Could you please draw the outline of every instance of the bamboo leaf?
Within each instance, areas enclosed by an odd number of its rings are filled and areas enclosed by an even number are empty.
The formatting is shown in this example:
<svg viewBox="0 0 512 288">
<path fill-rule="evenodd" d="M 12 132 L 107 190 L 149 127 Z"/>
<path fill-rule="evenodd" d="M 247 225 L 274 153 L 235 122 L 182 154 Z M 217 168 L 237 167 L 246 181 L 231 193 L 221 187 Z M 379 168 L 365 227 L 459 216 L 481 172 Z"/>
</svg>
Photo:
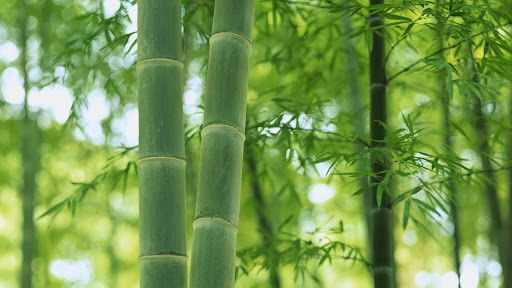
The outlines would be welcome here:
<svg viewBox="0 0 512 288">
<path fill-rule="evenodd" d="M 403 223 L 402 221 L 403 226 L 403 230 L 405 230 L 407 226 L 410 214 L 410 207 L 411 201 L 409 200 L 405 202 L 403 216 Z"/>
<path fill-rule="evenodd" d="M 402 37 L 406 36 L 411 30 L 415 24 L 414 22 L 410 24 L 409 24 L 404 31 L 402 35 Z"/>
<path fill-rule="evenodd" d="M 377 192 L 377 196 L 376 194 L 377 199 L 375 200 L 377 200 L 377 204 L 378 208 L 380 208 L 382 201 L 383 194 L 384 188 L 381 182 L 379 185 L 378 183 Z"/>
<path fill-rule="evenodd" d="M 440 213 L 435 209 L 431 206 L 427 204 L 422 201 L 413 198 L 412 200 L 416 206 L 425 210 L 427 210 L 439 216 L 440 217 L 442 217 Z"/>
<path fill-rule="evenodd" d="M 371 188 L 377 185 L 379 185 L 379 183 L 372 183 L 358 190 L 354 193 L 353 192 L 352 196 L 356 196 L 362 194 L 367 191 Z"/>
<path fill-rule="evenodd" d="M 40 219 L 49 215 L 54 214 L 58 212 L 63 209 L 65 204 L 66 205 L 69 201 L 71 199 L 67 198 L 66 199 L 53 206 L 37 218 L 38 219 Z"/>
<path fill-rule="evenodd" d="M 399 20 L 408 22 L 412 22 L 412 19 L 411 19 L 407 17 L 402 16 L 394 14 L 384 13 L 379 14 L 384 18 L 394 20 Z"/>
<path fill-rule="evenodd" d="M 417 193 L 422 190 L 422 187 L 421 186 L 417 186 L 410 190 L 410 195 L 413 195 Z"/>
<path fill-rule="evenodd" d="M 447 74 L 447 89 L 449 97 L 450 103 L 453 99 L 453 85 L 452 72 L 450 68 L 450 66 L 446 66 Z"/>
</svg>

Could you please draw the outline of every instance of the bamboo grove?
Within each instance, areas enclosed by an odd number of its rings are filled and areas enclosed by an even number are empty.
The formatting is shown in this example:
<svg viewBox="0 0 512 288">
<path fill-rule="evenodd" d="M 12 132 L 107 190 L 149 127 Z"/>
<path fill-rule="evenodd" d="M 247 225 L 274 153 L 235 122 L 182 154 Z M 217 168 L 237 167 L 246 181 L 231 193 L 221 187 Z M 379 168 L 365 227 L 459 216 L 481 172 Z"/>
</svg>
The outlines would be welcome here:
<svg viewBox="0 0 512 288">
<path fill-rule="evenodd" d="M 393 0 L 345 1 L 165 0 L 51 1 L 6 1 L 0 17 L 0 159 L 6 163 L 0 173 L 0 287 L 190 287 L 197 288 L 220 287 L 512 287 L 512 61 L 512 2 L 484 0 Z M 63 120 L 57 115 L 68 100 L 69 106 Z"/>
</svg>

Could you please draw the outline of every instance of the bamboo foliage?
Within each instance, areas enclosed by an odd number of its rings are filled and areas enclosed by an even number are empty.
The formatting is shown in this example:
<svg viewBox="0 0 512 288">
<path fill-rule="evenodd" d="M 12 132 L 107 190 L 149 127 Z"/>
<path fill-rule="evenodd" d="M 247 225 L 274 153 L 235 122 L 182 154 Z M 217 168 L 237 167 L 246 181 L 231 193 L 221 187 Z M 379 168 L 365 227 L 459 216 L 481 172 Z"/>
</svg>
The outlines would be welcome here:
<svg viewBox="0 0 512 288">
<path fill-rule="evenodd" d="M 193 225 L 193 236 L 190 287 L 233 287 L 235 278 L 235 259 L 236 237 L 238 230 L 243 149 L 246 114 L 246 99 L 248 80 L 249 59 L 250 55 L 254 14 L 254 0 L 215 0 L 212 34 L 210 41 L 210 52 L 206 88 L 205 110 L 204 115 L 199 173 L 199 180 L 195 214 Z"/>
<path fill-rule="evenodd" d="M 385 63 L 385 37 L 383 28 L 373 29 L 373 43 L 370 55 L 370 127 L 371 147 L 374 151 L 371 156 L 371 170 L 378 177 L 371 177 L 371 183 L 380 183 L 385 174 L 388 169 L 388 164 L 378 152 L 378 148 L 383 148 L 386 131 L 384 125 L 387 121 L 387 97 L 386 93 L 387 81 Z M 371 242 L 371 253 L 373 260 L 373 275 L 375 288 L 385 288 L 394 287 L 394 274 L 392 208 L 391 193 L 387 186 L 389 184 L 382 181 L 381 185 L 374 186 L 371 191 L 372 199 L 371 222 L 371 229 L 372 233 Z M 369 18 L 369 27 L 384 26 L 384 20 L 378 13 L 374 13 Z M 370 0 L 370 6 L 384 4 L 384 0 Z M 388 189 L 383 189 L 383 184 Z"/>
<path fill-rule="evenodd" d="M 138 61 L 137 65 L 139 101 L 139 170 L 140 206 L 139 227 L 140 255 L 139 259 L 140 271 L 140 286 L 144 288 L 159 287 L 186 287 L 187 281 L 186 233 L 185 220 L 185 180 L 184 135 L 182 105 L 183 75 L 181 28 L 181 10 L 180 1 L 174 0 L 138 1 Z"/>
</svg>

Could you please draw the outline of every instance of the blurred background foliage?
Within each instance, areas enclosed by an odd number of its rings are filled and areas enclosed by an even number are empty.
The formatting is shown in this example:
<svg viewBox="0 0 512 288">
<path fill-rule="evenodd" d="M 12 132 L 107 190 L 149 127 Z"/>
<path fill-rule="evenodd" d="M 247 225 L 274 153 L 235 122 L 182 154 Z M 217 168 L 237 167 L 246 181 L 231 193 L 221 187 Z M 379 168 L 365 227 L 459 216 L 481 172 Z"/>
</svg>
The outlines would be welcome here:
<svg viewBox="0 0 512 288">
<path fill-rule="evenodd" d="M 367 253 L 368 176 L 380 177 L 379 189 L 394 198 L 396 284 L 400 287 L 458 287 L 459 279 L 454 257 L 454 237 L 460 244 L 460 283 L 462 287 L 501 287 L 507 267 L 499 256 L 507 254 L 506 231 L 512 231 L 511 169 L 512 49 L 512 10 L 510 1 L 409 0 L 390 1 L 371 12 L 366 1 L 307 0 L 257 0 L 248 95 L 246 139 L 238 245 L 237 287 L 371 287 L 371 256 Z M 138 127 L 135 72 L 137 4 L 131 0 L 50 0 L 0 1 L 0 162 L 0 232 L 0 287 L 18 287 L 23 274 L 23 241 L 36 252 L 28 270 L 34 287 L 138 287 L 138 193 L 136 168 Z M 205 81 L 214 1 L 186 0 L 182 2 L 185 75 L 184 111 L 187 139 L 187 220 L 190 228 L 194 213 Z M 379 152 L 393 163 L 384 176 L 369 173 L 368 98 L 368 52 L 372 36 L 366 22 L 369 13 L 379 13 L 386 19 L 388 86 L 388 129 L 387 148 Z M 34 199 L 23 197 L 28 173 L 32 170 L 36 185 Z M 35 228 L 23 228 L 23 218 L 33 209 Z"/>
</svg>

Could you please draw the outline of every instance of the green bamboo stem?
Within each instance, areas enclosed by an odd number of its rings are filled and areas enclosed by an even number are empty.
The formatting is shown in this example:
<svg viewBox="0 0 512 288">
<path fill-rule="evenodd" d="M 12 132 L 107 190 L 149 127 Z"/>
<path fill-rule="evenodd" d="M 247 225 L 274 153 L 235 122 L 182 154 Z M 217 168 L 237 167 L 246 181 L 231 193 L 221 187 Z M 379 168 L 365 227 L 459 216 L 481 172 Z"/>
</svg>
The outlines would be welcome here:
<svg viewBox="0 0 512 288">
<path fill-rule="evenodd" d="M 455 271 L 459 279 L 461 274 L 460 271 L 461 266 L 460 257 L 460 228 L 458 220 L 458 210 L 456 204 L 456 190 L 455 185 L 453 181 L 448 181 L 447 186 L 450 192 L 454 197 L 453 201 L 450 201 L 450 210 L 453 223 L 454 227 L 453 238 L 453 256 Z M 450 139 L 451 133 L 450 122 L 449 107 L 449 103 L 447 97 L 447 93 L 443 92 L 443 111 L 444 143 L 447 151 L 451 150 L 452 144 Z M 460 280 L 458 286 L 460 288 Z M 443 88 L 444 92 L 447 90 Z"/>
<path fill-rule="evenodd" d="M 453 258 L 455 271 L 459 280 L 461 275 L 460 248 L 460 228 L 458 220 L 458 210 L 456 204 L 456 189 L 454 181 L 448 181 L 446 186 L 453 197 L 453 201 L 450 201 L 450 212 L 454 227 L 453 236 Z M 446 84 L 446 70 L 441 70 L 439 74 L 440 81 L 438 82 L 442 83 L 441 88 L 440 96 L 442 104 L 444 139 L 443 138 L 446 152 L 450 153 L 452 147 L 452 143 L 450 138 L 452 135 L 452 131 L 450 123 L 450 101 Z M 444 46 L 442 41 L 440 41 L 439 50 L 443 50 Z M 461 287 L 460 280 L 457 287 Z"/>
<path fill-rule="evenodd" d="M 36 178 L 39 166 L 39 147 L 39 130 L 36 121 L 31 119 L 28 104 L 28 96 L 30 89 L 27 67 L 28 52 L 27 41 L 28 40 L 27 29 L 28 9 L 27 4 L 21 1 L 19 21 L 20 29 L 20 67 L 24 82 L 23 88 L 25 93 L 24 106 L 24 116 L 21 123 L 21 155 L 23 167 L 23 182 L 21 186 L 22 210 L 23 221 L 22 246 L 22 264 L 20 276 L 20 288 L 29 288 L 33 287 L 32 263 L 36 255 L 36 229 L 34 221 L 34 210 L 35 206 L 37 185 Z"/>
<path fill-rule="evenodd" d="M 353 48 L 355 44 L 353 39 L 349 37 L 353 32 L 353 30 L 349 15 L 345 15 L 343 18 L 343 25 L 345 29 L 345 55 L 348 63 L 346 73 L 349 87 L 352 111 L 357 112 L 354 116 L 354 131 L 360 136 L 365 134 L 364 115 L 358 112 L 362 110 L 361 98 L 362 94 L 360 89 L 361 85 L 359 76 L 360 74 L 360 64 L 357 58 L 358 57 Z M 370 193 L 364 193 L 362 199 L 362 206 L 364 211 L 364 215 L 367 226 L 367 242 L 369 248 L 372 238 L 371 223 L 371 197 Z M 368 169 L 367 164 L 363 161 L 358 161 L 357 166 L 359 170 L 364 170 Z M 368 186 L 368 177 L 363 177 L 359 182 L 360 188 Z M 366 148 L 361 142 L 357 142 L 356 147 L 357 151 L 362 151 Z"/>
<path fill-rule="evenodd" d="M 373 39 L 373 43 L 370 55 L 370 128 L 371 146 L 374 151 L 371 156 L 371 171 L 377 175 L 382 175 L 382 171 L 388 170 L 388 163 L 384 160 L 378 160 L 376 149 L 382 148 L 385 144 L 381 141 L 386 138 L 386 131 L 384 127 L 381 123 L 387 123 L 387 98 L 386 91 L 387 85 L 385 53 L 385 32 L 383 28 L 373 30 L 372 35 Z M 374 286 L 377 288 L 387 288 L 394 287 L 394 271 L 393 238 L 392 209 L 391 195 L 383 192 L 381 206 L 378 208 L 377 199 L 377 186 L 374 186 L 371 191 L 372 199 L 372 208 L 371 212 L 372 224 L 372 249 Z M 370 27 L 374 27 L 384 25 L 384 19 L 376 13 L 370 16 L 368 20 Z M 384 4 L 384 0 L 370 0 L 370 6 Z M 370 178 L 370 183 L 380 183 L 379 179 L 374 177 Z"/>
<path fill-rule="evenodd" d="M 138 61 L 137 65 L 139 100 L 139 195 L 139 254 L 140 287 L 144 288 L 163 287 L 187 287 L 186 229 L 185 222 L 185 185 L 184 134 L 182 105 L 183 75 L 181 27 L 181 11 L 180 0 L 158 0 L 154 1 L 142 0 L 138 2 Z"/>
<path fill-rule="evenodd" d="M 206 89 L 205 110 L 204 115 L 199 173 L 199 179 L 193 234 L 190 286 L 194 288 L 211 287 L 233 287 L 235 278 L 235 261 L 236 237 L 238 230 L 243 149 L 246 112 L 246 99 L 248 80 L 249 58 L 251 48 L 252 30 L 254 15 L 254 0 L 216 0 L 215 4 L 212 34 L 210 41 L 210 50 Z"/>
<path fill-rule="evenodd" d="M 504 263 L 505 259 L 503 253 L 506 245 L 511 245 L 506 243 L 502 243 L 503 223 L 501 216 L 499 201 L 497 193 L 495 173 L 492 170 L 491 161 L 488 156 L 491 152 L 491 148 L 488 143 L 489 135 L 487 124 L 482 112 L 482 107 L 480 99 L 475 95 L 472 96 L 475 101 L 474 108 L 474 114 L 476 121 L 476 129 L 479 135 L 478 151 L 477 153 L 482 163 L 482 169 L 487 172 L 484 173 L 485 178 L 484 185 L 484 192 L 487 197 L 488 205 L 488 210 L 491 224 L 490 239 L 492 239 L 492 243 L 496 245 L 498 249 L 498 258 L 502 267 L 506 266 Z M 474 81 L 478 81 L 478 77 L 476 75 Z"/>
<path fill-rule="evenodd" d="M 107 254 L 109 258 L 110 263 L 109 272 L 110 276 L 109 277 L 109 288 L 116 288 L 118 283 L 118 276 L 120 269 L 120 262 L 115 252 L 116 241 L 116 234 L 118 230 L 119 220 L 116 216 L 116 212 L 111 208 L 110 201 L 107 201 L 106 206 L 112 226 L 110 239 L 107 244 L 106 249 Z"/>
<path fill-rule="evenodd" d="M 506 221 L 506 226 L 504 227 L 503 238 L 503 245 L 504 249 L 503 254 L 504 254 L 503 261 L 503 265 L 504 287 L 507 288 L 512 288 L 512 223 L 512 170 L 509 170 L 508 197 L 508 217 Z M 512 124 L 512 87 L 510 87 L 509 96 L 509 110 L 510 120 Z M 512 147 L 512 135 L 510 135 L 508 140 L 509 142 L 509 147 Z M 512 151 L 509 150 L 509 161 L 512 161 Z"/>
<path fill-rule="evenodd" d="M 251 176 L 251 187 L 253 199 L 255 200 L 256 212 L 263 242 L 266 247 L 269 247 L 269 253 L 264 257 L 270 257 L 269 261 L 271 265 L 269 268 L 270 275 L 269 280 L 270 285 L 275 288 L 280 288 L 281 286 L 278 263 L 273 256 L 275 249 L 270 249 L 272 246 L 272 242 L 275 235 L 272 225 L 272 223 L 265 212 L 266 207 L 262 189 L 260 184 L 260 180 L 258 176 L 258 166 L 255 154 L 254 144 L 247 141 L 245 147 L 247 157 L 248 171 Z"/>
<path fill-rule="evenodd" d="M 490 135 L 487 125 L 488 125 L 482 111 L 482 104 L 480 99 L 476 94 L 469 92 L 474 102 L 473 113 L 475 121 L 475 129 L 479 136 L 477 140 L 478 150 L 477 154 L 481 161 L 483 171 L 485 171 L 484 192 L 487 197 L 489 214 L 491 221 L 491 229 L 490 234 L 492 241 L 498 248 L 498 258 L 502 267 L 506 267 L 505 262 L 506 260 L 503 254 L 504 250 L 506 250 L 505 246 L 510 245 L 509 243 L 502 243 L 503 237 L 503 225 L 496 185 L 496 179 L 489 156 L 492 151 L 492 149 L 488 141 Z M 475 61 L 473 55 L 471 45 L 469 45 L 470 65 L 470 69 L 474 74 L 472 81 L 477 83 L 481 80 L 474 65 Z"/>
<path fill-rule="evenodd" d="M 508 195 L 508 214 L 506 220 L 504 221 L 506 226 L 503 227 L 502 243 L 503 247 L 502 268 L 504 279 L 503 287 L 508 288 L 512 288 L 512 170 L 509 170 Z M 512 122 L 512 83 L 510 83 L 509 92 L 509 118 L 511 124 Z M 506 3 L 505 8 L 512 12 L 512 1 L 508 0 Z M 512 147 L 512 133 L 509 133 L 509 140 L 508 138 L 509 147 Z M 512 161 L 512 150 L 509 148 L 509 161 Z"/>
</svg>

